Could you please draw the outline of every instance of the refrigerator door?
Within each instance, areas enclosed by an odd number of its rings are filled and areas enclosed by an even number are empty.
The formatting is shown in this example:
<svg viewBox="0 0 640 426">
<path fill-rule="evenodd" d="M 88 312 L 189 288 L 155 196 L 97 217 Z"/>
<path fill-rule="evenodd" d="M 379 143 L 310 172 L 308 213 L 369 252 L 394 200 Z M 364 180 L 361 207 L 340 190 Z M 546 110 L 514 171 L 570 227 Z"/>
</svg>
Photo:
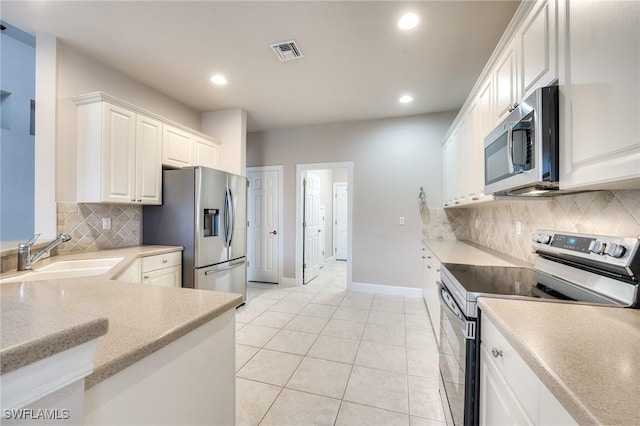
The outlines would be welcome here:
<svg viewBox="0 0 640 426">
<path fill-rule="evenodd" d="M 228 174 L 228 189 L 231 199 L 231 208 L 232 212 L 229 253 L 229 259 L 235 259 L 246 256 L 247 238 L 247 179 L 243 176 Z"/>
<path fill-rule="evenodd" d="M 220 291 L 238 293 L 242 295 L 242 304 L 246 301 L 247 284 L 246 277 L 246 263 L 245 258 L 241 258 L 235 260 L 212 266 L 201 268 L 195 270 L 195 289 Z"/>
<path fill-rule="evenodd" d="M 228 261 L 228 248 L 226 242 L 226 232 L 224 228 L 226 206 L 227 180 L 227 173 L 220 171 L 203 167 L 196 167 L 194 171 L 195 185 L 195 225 L 194 236 L 195 244 L 194 269 L 210 265 Z"/>
</svg>

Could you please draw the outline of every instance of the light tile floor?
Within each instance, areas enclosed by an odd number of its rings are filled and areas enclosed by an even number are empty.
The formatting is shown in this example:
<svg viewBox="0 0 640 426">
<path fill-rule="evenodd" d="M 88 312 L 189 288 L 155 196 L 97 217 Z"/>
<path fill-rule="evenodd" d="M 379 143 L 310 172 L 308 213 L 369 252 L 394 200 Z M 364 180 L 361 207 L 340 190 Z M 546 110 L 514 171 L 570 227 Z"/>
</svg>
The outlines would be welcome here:
<svg viewBox="0 0 640 426">
<path fill-rule="evenodd" d="M 438 356 L 436 344 L 423 299 L 346 291 L 346 262 L 328 262 L 317 278 L 305 286 L 288 288 L 279 285 L 249 283 L 247 304 L 236 311 L 236 425 L 419 425 L 444 426 L 444 418 L 438 390 Z"/>
</svg>

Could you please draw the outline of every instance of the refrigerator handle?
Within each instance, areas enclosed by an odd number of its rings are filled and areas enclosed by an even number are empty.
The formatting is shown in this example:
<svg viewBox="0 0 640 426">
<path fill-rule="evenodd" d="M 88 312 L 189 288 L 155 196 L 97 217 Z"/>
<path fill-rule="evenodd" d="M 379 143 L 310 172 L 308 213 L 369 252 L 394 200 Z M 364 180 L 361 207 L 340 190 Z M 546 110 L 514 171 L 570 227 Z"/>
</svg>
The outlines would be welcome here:
<svg viewBox="0 0 640 426">
<path fill-rule="evenodd" d="M 229 190 L 228 188 L 228 193 L 229 213 L 230 211 L 229 219 L 230 217 L 229 224 L 229 229 L 228 246 L 231 246 L 232 242 L 235 223 L 235 215 L 233 199 L 233 195 L 230 188 Z"/>
<path fill-rule="evenodd" d="M 229 237 L 228 227 L 229 220 L 228 197 L 229 197 L 228 190 L 229 189 L 225 188 L 225 196 L 223 212 L 223 218 L 224 236 L 225 246 L 228 247 Z"/>
</svg>

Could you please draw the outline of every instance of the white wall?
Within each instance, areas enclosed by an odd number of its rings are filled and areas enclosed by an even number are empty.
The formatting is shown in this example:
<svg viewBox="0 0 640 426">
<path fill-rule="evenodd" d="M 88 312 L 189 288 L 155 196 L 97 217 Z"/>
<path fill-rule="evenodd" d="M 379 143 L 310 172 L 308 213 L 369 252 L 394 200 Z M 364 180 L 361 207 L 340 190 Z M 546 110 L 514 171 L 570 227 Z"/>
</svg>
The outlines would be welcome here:
<svg viewBox="0 0 640 426">
<path fill-rule="evenodd" d="M 239 108 L 209 112 L 201 114 L 201 131 L 220 140 L 221 142 L 219 162 L 218 166 L 221 170 L 240 175 L 246 176 L 246 129 L 247 115 L 245 110 Z"/>
<path fill-rule="evenodd" d="M 430 208 L 439 208 L 442 204 L 442 185 L 441 142 L 456 113 L 442 113 L 406 117 L 279 129 L 247 134 L 247 166 L 283 165 L 284 173 L 283 216 L 284 221 L 283 240 L 283 276 L 295 278 L 295 164 L 324 163 L 352 161 L 354 165 L 354 182 L 352 190 L 354 195 L 353 228 L 353 282 L 410 287 L 418 287 L 422 279 L 420 251 L 421 225 L 418 194 L 420 185 L 426 189 Z M 399 216 L 405 216 L 406 226 L 398 226 Z"/>
<path fill-rule="evenodd" d="M 125 101 L 196 130 L 200 130 L 200 113 L 149 87 L 129 77 L 123 73 L 76 50 L 61 41 L 58 45 L 57 134 L 57 171 L 56 175 L 57 201 L 75 201 L 76 176 L 77 114 L 73 97 L 90 92 L 102 91 Z"/>
</svg>

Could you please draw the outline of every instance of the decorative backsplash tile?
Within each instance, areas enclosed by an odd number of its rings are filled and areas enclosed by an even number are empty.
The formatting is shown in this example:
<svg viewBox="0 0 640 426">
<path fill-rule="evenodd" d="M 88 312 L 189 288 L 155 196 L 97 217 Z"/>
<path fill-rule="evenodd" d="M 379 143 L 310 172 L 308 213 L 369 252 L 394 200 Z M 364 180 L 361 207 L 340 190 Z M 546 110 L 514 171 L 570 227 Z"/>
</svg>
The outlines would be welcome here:
<svg viewBox="0 0 640 426">
<path fill-rule="evenodd" d="M 632 191 L 607 191 L 589 192 L 560 196 L 550 199 L 538 199 L 521 201 L 501 202 L 468 209 L 468 239 L 482 245 L 533 263 L 533 255 L 531 251 L 531 235 L 538 229 L 547 229 L 592 234 L 599 234 L 626 237 L 640 237 L 640 190 Z M 522 235 L 516 235 L 516 221 L 522 221 Z"/>
<path fill-rule="evenodd" d="M 58 254 L 135 246 L 141 244 L 142 238 L 142 207 L 133 205 L 57 203 L 57 224 L 58 232 L 66 232 L 73 238 L 65 243 L 58 245 L 57 250 Z M 111 229 L 103 230 L 103 218 L 111 218 Z"/>
<path fill-rule="evenodd" d="M 425 208 L 421 213 L 422 225 L 422 239 L 458 239 L 463 240 L 468 239 L 468 211 L 465 209 L 429 209 Z"/>
</svg>

